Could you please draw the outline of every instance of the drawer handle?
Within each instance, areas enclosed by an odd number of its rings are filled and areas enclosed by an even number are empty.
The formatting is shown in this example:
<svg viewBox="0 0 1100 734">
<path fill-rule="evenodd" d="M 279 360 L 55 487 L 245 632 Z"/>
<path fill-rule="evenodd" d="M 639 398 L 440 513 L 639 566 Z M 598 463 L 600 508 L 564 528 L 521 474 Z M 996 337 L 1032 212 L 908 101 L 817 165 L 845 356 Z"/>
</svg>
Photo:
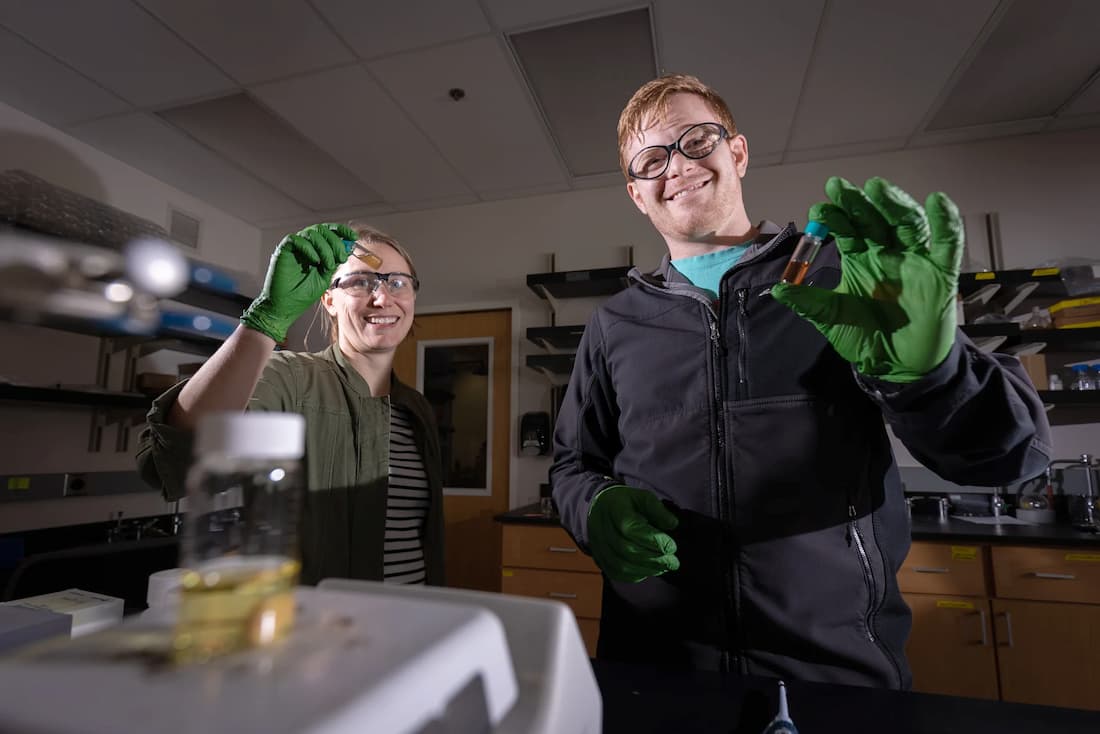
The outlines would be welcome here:
<svg viewBox="0 0 1100 734">
<path fill-rule="evenodd" d="M 949 568 L 937 567 L 924 567 L 916 566 L 911 569 L 916 573 L 935 574 L 946 574 L 950 572 Z"/>
<path fill-rule="evenodd" d="M 1000 615 L 1004 617 L 1006 628 L 1006 647 L 1014 647 L 1014 642 L 1011 617 L 1010 612 L 1001 612 Z"/>
<path fill-rule="evenodd" d="M 575 547 L 571 547 L 549 546 L 547 551 L 554 553 L 575 553 L 579 551 L 579 549 Z"/>
<path fill-rule="evenodd" d="M 1041 579 L 1062 580 L 1074 580 L 1076 577 L 1072 574 L 1051 573 L 1035 572 L 1032 574 L 1037 578 Z"/>
<path fill-rule="evenodd" d="M 553 592 L 548 592 L 548 596 L 552 598 L 565 599 L 574 599 L 578 598 L 576 593 Z"/>
<path fill-rule="evenodd" d="M 986 614 L 985 610 L 978 610 L 979 620 L 981 631 L 981 635 L 980 646 L 988 646 L 988 639 L 986 623 Z"/>
</svg>

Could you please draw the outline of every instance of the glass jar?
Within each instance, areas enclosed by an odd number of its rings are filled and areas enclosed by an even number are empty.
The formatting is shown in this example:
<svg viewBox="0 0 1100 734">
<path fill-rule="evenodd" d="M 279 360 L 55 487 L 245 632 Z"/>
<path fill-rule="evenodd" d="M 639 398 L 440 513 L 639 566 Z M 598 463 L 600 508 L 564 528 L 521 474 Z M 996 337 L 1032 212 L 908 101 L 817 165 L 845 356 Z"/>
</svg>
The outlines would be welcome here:
<svg viewBox="0 0 1100 734">
<path fill-rule="evenodd" d="M 251 412 L 214 414 L 201 418 L 195 436 L 196 460 L 187 477 L 187 506 L 180 565 L 183 569 L 174 644 L 177 662 L 192 662 L 251 647 L 265 645 L 284 637 L 294 622 L 294 591 L 300 571 L 298 527 L 302 499 L 301 460 L 304 449 L 305 420 L 298 414 Z"/>
</svg>

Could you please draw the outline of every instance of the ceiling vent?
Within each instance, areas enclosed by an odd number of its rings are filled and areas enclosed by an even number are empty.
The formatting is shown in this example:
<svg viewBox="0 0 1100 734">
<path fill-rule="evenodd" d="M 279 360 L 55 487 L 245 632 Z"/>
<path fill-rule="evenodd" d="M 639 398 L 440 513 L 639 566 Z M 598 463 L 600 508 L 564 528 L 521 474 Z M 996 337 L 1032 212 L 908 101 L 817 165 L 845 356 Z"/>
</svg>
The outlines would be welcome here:
<svg viewBox="0 0 1100 734">
<path fill-rule="evenodd" d="M 201 224 L 199 219 L 184 213 L 174 208 L 170 208 L 169 219 L 169 236 L 173 241 L 189 248 L 197 250 L 199 242 Z"/>
</svg>

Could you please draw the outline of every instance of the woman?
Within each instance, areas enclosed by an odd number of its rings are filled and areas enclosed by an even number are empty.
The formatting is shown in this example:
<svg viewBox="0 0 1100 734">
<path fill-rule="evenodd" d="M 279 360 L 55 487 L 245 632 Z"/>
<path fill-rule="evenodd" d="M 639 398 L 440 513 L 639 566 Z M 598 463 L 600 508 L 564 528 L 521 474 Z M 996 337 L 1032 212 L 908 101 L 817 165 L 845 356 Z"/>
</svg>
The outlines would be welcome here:
<svg viewBox="0 0 1100 734">
<path fill-rule="evenodd" d="M 444 583 L 441 473 L 438 437 L 430 406 L 421 394 L 397 380 L 392 371 L 395 350 L 408 334 L 413 321 L 418 280 L 410 256 L 396 240 L 354 221 L 349 225 L 318 224 L 283 239 L 272 256 L 262 292 L 242 316 L 240 326 L 194 376 L 155 399 L 136 457 L 141 475 L 171 500 L 184 496 L 192 433 L 198 418 L 209 412 L 245 409 L 301 413 L 306 419 L 306 497 L 301 524 L 302 582 L 312 584 L 328 576 L 440 585 Z M 296 319 L 319 300 L 332 322 L 330 348 L 316 353 L 274 351 Z"/>
</svg>

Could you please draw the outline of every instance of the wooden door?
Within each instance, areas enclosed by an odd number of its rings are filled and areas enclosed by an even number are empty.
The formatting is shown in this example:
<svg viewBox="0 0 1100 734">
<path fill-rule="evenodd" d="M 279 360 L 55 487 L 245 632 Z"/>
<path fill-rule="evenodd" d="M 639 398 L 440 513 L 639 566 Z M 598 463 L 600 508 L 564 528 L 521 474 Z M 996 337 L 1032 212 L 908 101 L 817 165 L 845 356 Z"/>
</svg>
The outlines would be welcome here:
<svg viewBox="0 0 1100 734">
<path fill-rule="evenodd" d="M 993 603 L 1002 698 L 1006 701 L 1096 710 L 1100 710 L 1100 606 L 1057 602 L 1011 601 L 995 599 Z"/>
<path fill-rule="evenodd" d="M 418 373 L 424 375 L 424 349 L 445 349 L 448 344 L 461 344 L 491 339 L 490 391 L 488 444 L 491 448 L 485 461 L 489 469 L 485 476 L 489 486 L 484 493 L 474 494 L 467 490 L 448 490 L 445 482 L 444 506 L 447 586 L 500 592 L 501 530 L 493 516 L 508 510 L 509 504 L 511 360 L 512 344 L 511 311 L 506 309 L 416 316 L 412 332 L 396 352 L 394 370 L 400 379 L 410 385 L 418 385 Z M 445 409 L 448 413 L 468 409 L 464 403 L 455 402 Z M 449 414 L 439 417 L 445 425 L 457 416 Z M 442 435 L 443 441 L 452 441 L 453 435 Z"/>
<path fill-rule="evenodd" d="M 913 689 L 921 692 L 998 700 L 998 681 L 989 601 L 984 598 L 923 594 L 905 594 L 904 598 L 912 610 L 913 626 L 907 645 L 907 655 L 913 675 Z"/>
</svg>

